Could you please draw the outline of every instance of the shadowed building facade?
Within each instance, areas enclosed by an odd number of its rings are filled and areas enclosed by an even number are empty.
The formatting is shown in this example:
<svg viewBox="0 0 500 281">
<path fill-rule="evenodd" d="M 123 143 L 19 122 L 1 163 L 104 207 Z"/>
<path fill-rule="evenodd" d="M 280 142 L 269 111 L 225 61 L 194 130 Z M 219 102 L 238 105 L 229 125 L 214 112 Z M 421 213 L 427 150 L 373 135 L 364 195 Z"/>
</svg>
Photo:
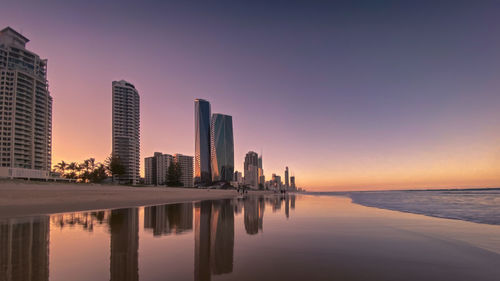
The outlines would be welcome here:
<svg viewBox="0 0 500 281">
<path fill-rule="evenodd" d="M 51 167 L 52 113 L 52 98 L 48 90 L 47 71 L 47 60 L 30 51 L 25 48 L 29 40 L 8 26 L 0 31 L 0 104 L 4 105 L 0 107 L 0 134 L 2 138 L 0 144 L 1 155 L 0 160 L 0 172 L 1 176 L 20 177 L 47 177 Z"/>
<path fill-rule="evenodd" d="M 210 129 L 211 121 L 210 123 L 211 111 L 210 104 L 208 101 L 201 99 L 196 99 L 195 102 L 195 183 L 205 185 L 209 185 L 211 182 L 211 166 Z"/>
<path fill-rule="evenodd" d="M 233 127 L 232 116 L 221 114 L 213 114 L 211 124 L 211 155 L 212 181 L 222 181 L 229 182 L 233 180 L 234 164 L 234 150 Z"/>
<path fill-rule="evenodd" d="M 137 184 L 140 177 L 139 173 L 140 161 L 140 100 L 138 92 L 133 84 L 123 80 L 112 82 L 112 152 L 114 156 L 119 158 L 120 162 L 125 166 L 125 173 L 117 178 L 120 182 L 124 183 Z"/>
</svg>

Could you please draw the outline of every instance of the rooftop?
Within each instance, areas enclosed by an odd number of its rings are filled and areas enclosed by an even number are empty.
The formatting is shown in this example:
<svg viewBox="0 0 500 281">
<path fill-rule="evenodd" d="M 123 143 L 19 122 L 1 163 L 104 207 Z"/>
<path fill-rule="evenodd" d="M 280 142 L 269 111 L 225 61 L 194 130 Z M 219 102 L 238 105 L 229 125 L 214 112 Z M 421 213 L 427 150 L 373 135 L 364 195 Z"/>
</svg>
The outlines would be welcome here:
<svg viewBox="0 0 500 281">
<path fill-rule="evenodd" d="M 20 41 L 19 43 L 22 43 L 24 46 L 28 41 L 29 43 L 29 39 L 24 36 L 9 26 L 7 26 L 7 27 L 1 30 L 0 33 L 0 37 L 7 35 L 8 36 L 14 37 Z"/>
</svg>

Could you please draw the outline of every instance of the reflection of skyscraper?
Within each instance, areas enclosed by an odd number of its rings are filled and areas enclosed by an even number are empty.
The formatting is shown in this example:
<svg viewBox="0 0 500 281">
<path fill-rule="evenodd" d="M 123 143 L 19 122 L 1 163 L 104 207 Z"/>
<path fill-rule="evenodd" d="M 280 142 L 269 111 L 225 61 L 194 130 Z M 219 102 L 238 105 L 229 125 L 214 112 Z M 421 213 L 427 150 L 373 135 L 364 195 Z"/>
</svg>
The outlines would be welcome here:
<svg viewBox="0 0 500 281">
<path fill-rule="evenodd" d="M 49 280 L 49 234 L 50 230 L 49 217 L 41 217 L 36 219 L 11 219 L 0 223 L 0 276 L 1 280 L 19 280 L 36 281 Z"/>
<path fill-rule="evenodd" d="M 259 217 L 258 202 L 256 198 L 248 197 L 249 198 L 245 198 L 244 205 L 244 223 L 246 232 L 250 235 L 256 234 L 258 233 L 259 225 Z"/>
<path fill-rule="evenodd" d="M 179 234 L 192 229 L 193 207 L 192 203 L 183 203 L 179 204 L 175 204 L 145 207 L 144 210 L 144 228 L 147 230 L 152 230 L 154 236 L 168 235 L 172 233 Z"/>
<path fill-rule="evenodd" d="M 234 212 L 229 200 L 222 200 L 214 203 L 212 213 L 211 238 L 211 256 L 210 260 L 212 269 L 212 273 L 218 275 L 218 274 L 231 273 L 233 269 L 234 236 Z"/>
<path fill-rule="evenodd" d="M 195 102 L 195 182 L 206 185 L 211 183 L 211 164 L 210 131 L 211 121 L 210 123 L 211 113 L 210 104 L 208 101 L 201 99 L 196 99 Z"/>
<path fill-rule="evenodd" d="M 281 209 L 281 205 L 283 200 L 281 196 L 273 196 L 271 204 L 272 204 L 272 208 L 273 212 L 275 212 Z"/>
<path fill-rule="evenodd" d="M 110 280 L 123 281 L 135 281 L 139 280 L 138 275 L 138 212 L 137 208 L 132 208 L 130 209 L 126 209 L 112 210 L 109 222 L 111 235 L 110 252 Z"/>
<path fill-rule="evenodd" d="M 234 164 L 234 147 L 233 130 L 232 117 L 228 115 L 218 114 L 213 114 L 211 124 L 211 155 L 212 181 L 222 181 L 229 182 L 233 180 Z"/>
<path fill-rule="evenodd" d="M 234 207 L 229 200 L 221 200 L 213 203 L 208 201 L 200 202 L 195 205 L 195 267 L 194 271 L 195 280 L 211 280 L 211 274 L 217 275 L 232 272 L 233 268 L 234 236 Z"/>
<path fill-rule="evenodd" d="M 289 196 L 287 195 L 285 195 L 285 213 L 288 220 L 289 217 Z"/>
<path fill-rule="evenodd" d="M 291 208 L 294 209 L 295 209 L 295 202 L 296 196 L 295 195 L 291 195 Z"/>
<path fill-rule="evenodd" d="M 203 281 L 207 280 L 211 280 L 210 259 L 210 238 L 211 202 L 205 201 L 196 204 L 195 207 L 195 266 L 194 271 L 195 281 L 199 280 Z"/>
</svg>

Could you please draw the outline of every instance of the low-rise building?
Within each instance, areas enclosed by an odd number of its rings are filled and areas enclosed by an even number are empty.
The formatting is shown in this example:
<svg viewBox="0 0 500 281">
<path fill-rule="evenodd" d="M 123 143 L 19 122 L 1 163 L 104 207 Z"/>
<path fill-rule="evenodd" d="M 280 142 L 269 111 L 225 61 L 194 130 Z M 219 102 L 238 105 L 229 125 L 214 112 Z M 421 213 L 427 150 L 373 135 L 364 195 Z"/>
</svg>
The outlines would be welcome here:
<svg viewBox="0 0 500 281">
<path fill-rule="evenodd" d="M 193 157 L 180 154 L 175 154 L 174 157 L 174 161 L 180 166 L 181 174 L 181 178 L 180 180 L 184 187 L 194 187 L 193 161 Z"/>
<path fill-rule="evenodd" d="M 166 185 L 168 172 L 168 169 L 173 160 L 172 155 L 167 154 L 163 154 L 160 152 L 155 152 L 154 156 L 145 158 L 145 184 L 150 185 Z"/>
</svg>

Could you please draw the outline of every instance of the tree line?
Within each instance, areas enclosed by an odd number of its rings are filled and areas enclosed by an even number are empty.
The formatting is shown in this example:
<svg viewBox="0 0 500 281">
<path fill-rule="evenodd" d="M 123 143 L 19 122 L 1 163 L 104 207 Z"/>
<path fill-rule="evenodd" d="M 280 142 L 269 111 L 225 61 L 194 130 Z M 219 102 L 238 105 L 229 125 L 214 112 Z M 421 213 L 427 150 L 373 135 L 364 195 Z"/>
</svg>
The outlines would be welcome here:
<svg viewBox="0 0 500 281">
<path fill-rule="evenodd" d="M 61 177 L 79 182 L 88 183 L 99 183 L 109 178 L 113 178 L 113 175 L 118 176 L 125 174 L 125 167 L 121 162 L 119 158 L 111 154 L 103 163 L 99 162 L 96 162 L 95 158 L 91 158 L 87 159 L 82 162 L 65 162 L 64 160 L 58 163 L 54 167 L 53 172 L 59 173 Z M 173 187 L 178 187 L 183 186 L 181 181 L 182 173 L 180 165 L 176 162 L 172 162 L 168 168 L 166 185 Z"/>
<path fill-rule="evenodd" d="M 53 172 L 59 173 L 64 178 L 74 180 L 78 182 L 93 183 L 99 183 L 114 175 L 119 176 L 125 174 L 125 166 L 121 162 L 119 158 L 111 154 L 103 163 L 99 162 L 96 162 L 95 158 L 91 158 L 87 159 L 82 162 L 65 162 L 64 160 L 58 163 L 54 167 Z"/>
</svg>

